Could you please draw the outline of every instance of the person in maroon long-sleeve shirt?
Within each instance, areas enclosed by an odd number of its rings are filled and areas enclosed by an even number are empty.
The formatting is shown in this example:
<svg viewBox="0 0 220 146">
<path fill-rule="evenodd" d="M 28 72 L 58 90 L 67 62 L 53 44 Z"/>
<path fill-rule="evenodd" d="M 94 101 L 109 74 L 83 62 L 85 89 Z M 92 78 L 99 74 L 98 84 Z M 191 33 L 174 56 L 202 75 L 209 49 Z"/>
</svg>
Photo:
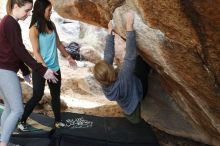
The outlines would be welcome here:
<svg viewBox="0 0 220 146">
<path fill-rule="evenodd" d="M 17 74 L 17 73 L 20 68 L 24 76 L 28 81 L 30 72 L 27 66 L 34 70 L 38 72 L 47 80 L 51 81 L 56 84 L 57 78 L 55 77 L 55 73 L 51 70 L 45 67 L 34 59 L 32 57 L 28 52 L 25 47 L 22 40 L 21 29 L 18 20 L 25 20 L 30 14 L 31 8 L 32 10 L 33 0 L 8 0 L 7 5 L 7 15 L 1 20 L 0 27 L 0 95 L 3 99 L 4 103 L 4 109 L 3 113 L 1 117 L 1 126 L 2 130 L 0 140 L 0 146 L 7 146 L 10 138 L 11 134 L 16 126 L 17 122 L 20 118 L 24 111 L 23 106 L 22 99 L 21 86 Z"/>
</svg>

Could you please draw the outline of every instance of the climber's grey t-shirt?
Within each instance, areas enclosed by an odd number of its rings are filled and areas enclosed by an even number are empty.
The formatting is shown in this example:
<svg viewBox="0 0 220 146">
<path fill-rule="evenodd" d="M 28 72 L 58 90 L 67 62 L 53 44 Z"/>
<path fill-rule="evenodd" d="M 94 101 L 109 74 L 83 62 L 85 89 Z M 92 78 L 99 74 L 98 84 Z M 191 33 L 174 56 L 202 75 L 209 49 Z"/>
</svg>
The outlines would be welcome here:
<svg viewBox="0 0 220 146">
<path fill-rule="evenodd" d="M 122 67 L 119 72 L 117 80 L 112 84 L 109 86 L 104 86 L 102 87 L 105 95 L 109 100 L 117 102 L 124 112 L 126 114 L 130 115 L 136 108 L 143 96 L 143 93 L 141 81 L 134 75 L 134 71 L 135 67 L 137 53 L 136 48 L 136 38 L 135 33 L 134 31 L 130 31 L 126 33 L 126 52 L 124 60 Z M 104 60 L 108 62 L 109 64 L 113 64 L 114 56 L 115 56 L 114 39 L 114 35 L 108 35 L 106 41 L 106 45 L 104 53 Z"/>
</svg>

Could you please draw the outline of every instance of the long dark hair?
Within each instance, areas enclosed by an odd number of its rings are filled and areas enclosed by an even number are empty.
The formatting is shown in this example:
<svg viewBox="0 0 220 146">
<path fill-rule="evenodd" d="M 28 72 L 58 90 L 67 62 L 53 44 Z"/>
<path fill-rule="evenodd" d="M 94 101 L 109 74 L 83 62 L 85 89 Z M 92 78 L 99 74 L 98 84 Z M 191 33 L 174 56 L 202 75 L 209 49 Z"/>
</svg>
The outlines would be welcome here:
<svg viewBox="0 0 220 146">
<path fill-rule="evenodd" d="M 8 15 L 10 15 L 15 4 L 16 4 L 20 7 L 24 6 L 26 3 L 32 3 L 33 5 L 33 0 L 8 0 L 6 6 L 6 10 Z"/>
<path fill-rule="evenodd" d="M 44 15 L 46 8 L 51 5 L 51 2 L 47 0 L 36 0 L 36 2 L 34 4 L 32 17 L 30 25 L 29 29 L 30 28 L 34 25 L 37 24 L 37 26 L 39 33 L 47 33 L 46 28 L 47 26 L 49 30 L 54 30 L 54 27 L 51 21 L 46 20 L 45 16 Z"/>
</svg>

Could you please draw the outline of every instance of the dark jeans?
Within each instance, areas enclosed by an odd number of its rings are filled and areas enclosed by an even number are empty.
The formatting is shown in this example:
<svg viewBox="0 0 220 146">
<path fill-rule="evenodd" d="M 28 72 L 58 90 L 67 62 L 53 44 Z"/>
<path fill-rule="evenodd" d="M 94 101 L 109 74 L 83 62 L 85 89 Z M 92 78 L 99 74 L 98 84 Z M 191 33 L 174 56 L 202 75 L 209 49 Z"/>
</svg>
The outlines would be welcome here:
<svg viewBox="0 0 220 146">
<path fill-rule="evenodd" d="M 34 108 L 42 98 L 44 93 L 45 83 L 46 80 L 37 72 L 35 71 L 32 72 L 33 91 L 33 95 L 32 97 L 26 104 L 23 115 L 22 116 L 21 122 L 27 123 L 26 122 L 26 121 L 29 116 L 32 112 Z M 61 79 L 61 74 L 60 69 L 57 73 L 56 78 L 57 76 L 58 81 L 57 83 L 53 83 L 48 81 L 47 82 L 49 86 L 50 92 L 52 99 L 51 103 L 55 118 L 55 122 L 59 122 L 61 121 L 60 104 L 60 97 Z"/>
<path fill-rule="evenodd" d="M 142 57 L 138 55 L 136 59 L 136 62 L 134 74 L 139 78 L 142 84 L 143 90 L 143 99 L 146 96 L 148 88 L 148 75 L 151 69 L 151 67 L 141 58 Z"/>
<path fill-rule="evenodd" d="M 141 117 L 140 110 L 141 106 L 140 103 L 139 103 L 136 108 L 134 112 L 129 115 L 125 114 L 124 114 L 128 121 L 132 123 L 132 124 L 136 124 L 140 122 L 141 121 Z"/>
</svg>

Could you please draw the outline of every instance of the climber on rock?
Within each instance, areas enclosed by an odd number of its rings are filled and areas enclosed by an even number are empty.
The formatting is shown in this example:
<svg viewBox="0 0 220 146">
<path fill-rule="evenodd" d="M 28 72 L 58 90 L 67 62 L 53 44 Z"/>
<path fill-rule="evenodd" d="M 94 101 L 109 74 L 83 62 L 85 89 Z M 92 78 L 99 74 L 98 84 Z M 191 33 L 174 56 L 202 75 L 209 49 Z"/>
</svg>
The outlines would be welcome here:
<svg viewBox="0 0 220 146">
<path fill-rule="evenodd" d="M 113 62 L 115 54 L 114 42 L 113 27 L 112 21 L 109 22 L 108 27 L 108 35 L 106 40 L 106 44 L 104 52 L 104 59 L 95 64 L 94 69 L 93 67 L 93 72 L 95 79 L 99 82 L 102 87 L 104 93 L 107 98 L 112 101 L 116 101 L 122 109 L 126 118 L 133 124 L 139 123 L 141 121 L 140 110 L 140 103 L 145 96 L 147 91 L 147 86 L 148 74 L 150 70 L 149 65 L 145 63 L 141 57 L 137 55 L 136 42 L 136 37 L 135 32 L 133 27 L 134 21 L 134 15 L 132 12 L 128 12 L 126 18 L 126 52 L 123 64 L 119 70 L 113 68 Z"/>
</svg>

